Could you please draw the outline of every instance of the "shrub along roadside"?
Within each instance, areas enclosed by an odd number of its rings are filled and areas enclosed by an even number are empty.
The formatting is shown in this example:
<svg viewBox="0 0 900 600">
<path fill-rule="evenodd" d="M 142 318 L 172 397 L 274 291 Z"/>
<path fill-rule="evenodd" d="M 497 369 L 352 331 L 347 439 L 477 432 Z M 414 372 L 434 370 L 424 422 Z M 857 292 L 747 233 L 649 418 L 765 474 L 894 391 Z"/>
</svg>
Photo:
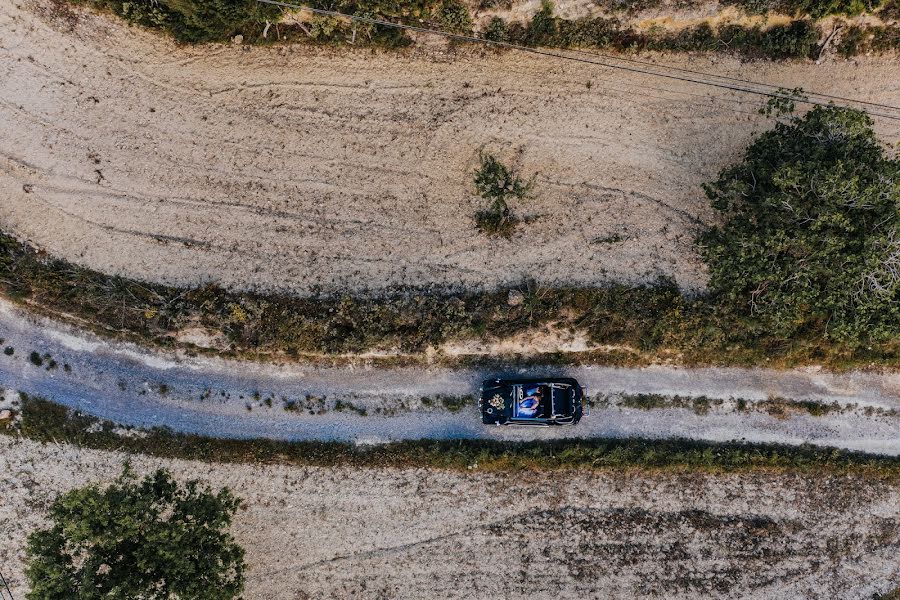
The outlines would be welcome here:
<svg viewBox="0 0 900 600">
<path fill-rule="evenodd" d="M 0 232 L 0 291 L 8 298 L 64 319 L 74 317 L 78 326 L 91 328 L 97 333 L 165 347 L 174 346 L 172 334 L 182 328 L 200 326 L 223 333 L 230 346 L 222 354 L 238 357 L 333 355 L 379 349 L 393 349 L 414 353 L 452 340 L 504 338 L 551 323 L 560 328 L 585 331 L 592 343 L 631 347 L 631 353 L 593 356 L 592 360 L 638 365 L 654 360 L 677 360 L 684 364 L 780 365 L 823 364 L 838 368 L 873 363 L 897 366 L 900 341 L 843 341 L 823 337 L 820 329 L 808 328 L 789 340 L 777 335 L 735 307 L 721 308 L 709 297 L 688 299 L 669 280 L 638 288 L 621 285 L 593 288 L 545 288 L 529 282 L 510 290 L 458 293 L 436 290 L 400 290 L 383 298 L 343 296 L 309 298 L 232 292 L 211 286 L 189 289 L 149 284 L 104 274 L 44 255 Z M 572 356 L 543 355 L 542 362 L 572 362 Z M 511 291 L 521 298 L 521 302 L 508 302 Z"/>
<path fill-rule="evenodd" d="M 553 4 L 546 1 L 526 26 L 514 24 L 505 27 L 498 21 L 492 21 L 486 32 L 487 37 L 522 45 L 546 47 L 611 49 L 623 52 L 655 51 L 670 52 L 705 52 L 720 51 L 734 53 L 750 58 L 786 59 L 793 58 L 807 58 L 814 55 L 821 32 L 810 20 L 800 19 L 766 28 L 726 23 L 715 28 L 703 23 L 675 31 L 660 29 L 639 30 L 629 26 L 623 26 L 618 20 L 600 17 L 569 20 L 554 16 Z"/>
<path fill-rule="evenodd" d="M 432 468 L 454 470 L 502 471 L 579 469 L 584 470 L 633 469 L 673 472 L 742 472 L 765 471 L 795 472 L 825 476 L 854 475 L 900 481 L 900 458 L 808 446 L 791 446 L 767 444 L 713 443 L 684 440 L 599 439 L 510 442 L 483 440 L 421 440 L 366 446 L 337 442 L 283 442 L 267 440 L 227 440 L 177 434 L 165 429 L 154 429 L 143 435 L 118 435 L 115 424 L 71 411 L 47 400 L 23 395 L 18 423 L 14 426 L 0 426 L 0 433 L 15 435 L 42 442 L 65 442 L 92 449 L 138 453 L 161 457 L 225 463 L 284 464 L 328 467 L 343 466 L 367 468 Z"/>
<path fill-rule="evenodd" d="M 526 23 L 506 23 L 497 16 L 478 32 L 487 39 L 531 46 L 608 49 L 626 52 L 649 51 L 679 52 L 683 51 L 728 52 L 751 58 L 787 59 L 811 57 L 823 32 L 803 15 L 817 18 L 835 14 L 855 14 L 877 8 L 880 3 L 866 0 L 811 0 L 760 6 L 756 0 L 739 4 L 749 11 L 782 10 L 798 18 L 790 23 L 766 28 L 727 23 L 714 29 L 705 23 L 674 31 L 662 29 L 645 31 L 622 25 L 617 18 L 584 18 L 571 20 L 554 17 L 552 4 L 548 2 Z M 413 42 L 405 32 L 387 27 L 354 23 L 331 17 L 314 16 L 305 24 L 278 25 L 283 12 L 280 8 L 250 0 L 69 0 L 114 13 L 132 23 L 165 31 L 181 42 L 190 43 L 224 41 L 239 33 L 247 42 L 266 43 L 276 41 L 404 47 Z M 343 0 L 335 4 L 312 0 L 308 6 L 429 27 L 457 33 L 471 34 L 475 26 L 471 10 L 459 0 L 384 0 L 363 5 L 351 0 Z M 841 51 L 844 55 L 866 52 L 887 52 L 896 47 L 897 28 L 888 26 L 855 27 L 853 35 L 867 40 L 871 31 L 876 43 L 844 44 Z"/>
<path fill-rule="evenodd" d="M 879 26 L 869 26 L 851 25 L 843 34 L 837 48 L 838 53 L 845 57 L 849 57 L 867 54 L 881 54 L 900 51 L 900 27 L 887 25 Z"/>
</svg>

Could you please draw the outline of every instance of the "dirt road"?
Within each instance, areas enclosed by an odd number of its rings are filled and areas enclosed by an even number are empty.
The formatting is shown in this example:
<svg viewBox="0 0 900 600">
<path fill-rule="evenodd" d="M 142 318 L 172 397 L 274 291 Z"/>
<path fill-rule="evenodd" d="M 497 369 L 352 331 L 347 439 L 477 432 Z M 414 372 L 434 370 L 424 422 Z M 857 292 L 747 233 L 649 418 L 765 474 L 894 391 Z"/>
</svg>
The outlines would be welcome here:
<svg viewBox="0 0 900 600">
<path fill-rule="evenodd" d="M 160 36 L 60 4 L 27 2 L 0 3 L 0 225 L 62 257 L 112 273 L 183 285 L 212 280 L 234 287 L 291 290 L 380 290 L 397 285 L 491 286 L 531 276 L 548 283 L 595 283 L 608 280 L 641 281 L 671 275 L 685 288 L 702 287 L 706 278 L 691 241 L 697 225 L 712 218 L 699 186 L 740 154 L 750 137 L 772 124 L 757 113 L 761 100 L 602 68 L 510 53 L 499 55 L 467 47 L 448 53 L 428 44 L 405 54 L 290 47 L 178 47 Z M 895 57 L 814 63 L 744 63 L 729 57 L 671 56 L 664 62 L 782 85 L 896 104 L 900 101 L 900 70 Z M 488 239 L 474 230 L 472 215 L 483 206 L 472 191 L 472 175 L 480 148 L 494 152 L 536 180 L 533 198 L 513 205 L 516 214 L 535 218 L 510 241 Z M 887 142 L 897 140 L 896 126 L 878 125 Z"/>
<path fill-rule="evenodd" d="M 413 368 L 378 368 L 364 365 L 334 368 L 299 365 L 269 365 L 146 352 L 130 345 L 112 344 L 42 319 L 29 317 L 5 303 L 0 303 L 0 337 L 13 354 L 0 354 L 0 387 L 44 396 L 61 403 L 125 425 L 166 426 L 178 431 L 219 437 L 376 442 L 401 439 L 458 438 L 529 439 L 563 437 L 681 437 L 716 441 L 739 440 L 790 443 L 810 443 L 900 455 L 900 375 L 856 372 L 839 375 L 810 371 L 654 368 L 628 369 L 584 366 L 568 368 L 531 368 L 530 372 L 576 376 L 594 398 L 603 402 L 575 428 L 525 429 L 483 427 L 472 399 L 482 379 L 498 373 L 479 369 Z M 710 398 L 723 401 L 704 403 L 702 410 L 668 405 L 645 410 L 615 401 L 621 393 Z M 839 409 L 817 417 L 802 409 L 775 413 L 752 409 L 755 403 L 772 397 L 835 404 Z M 743 410 L 735 400 L 748 401 Z"/>
</svg>

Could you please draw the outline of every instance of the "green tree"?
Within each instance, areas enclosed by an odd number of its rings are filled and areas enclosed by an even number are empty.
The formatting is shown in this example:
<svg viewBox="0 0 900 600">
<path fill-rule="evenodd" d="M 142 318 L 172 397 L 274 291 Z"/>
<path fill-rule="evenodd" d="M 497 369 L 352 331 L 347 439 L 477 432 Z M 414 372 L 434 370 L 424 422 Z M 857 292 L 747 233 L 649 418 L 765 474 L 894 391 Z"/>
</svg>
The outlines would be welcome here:
<svg viewBox="0 0 900 600">
<path fill-rule="evenodd" d="M 219 600 L 239 597 L 243 587 L 244 553 L 226 530 L 240 502 L 225 488 L 214 494 L 194 480 L 179 486 L 165 470 L 159 470 L 138 482 L 127 465 L 114 484 L 102 489 L 93 485 L 71 491 L 56 499 L 50 507 L 51 527 L 30 534 L 27 545 L 28 565 L 26 572 L 31 588 L 28 600 L 171 599 Z"/>
<path fill-rule="evenodd" d="M 261 23 L 268 19 L 274 22 L 280 18 L 280 10 L 270 5 L 262 5 L 253 0 L 159 0 L 173 13 L 173 24 L 171 30 L 177 39 L 189 42 L 199 42 L 224 40 L 254 23 Z"/>
<path fill-rule="evenodd" d="M 900 160 L 888 158 L 874 136 L 871 119 L 862 111 L 834 107 L 817 107 L 801 118 L 797 117 L 760 136 L 748 149 L 742 163 L 722 170 L 717 181 L 705 187 L 714 208 L 722 214 L 725 223 L 700 235 L 701 248 L 710 268 L 710 290 L 726 308 L 751 316 L 775 335 L 819 334 L 854 343 L 888 340 L 900 335 Z"/>
</svg>

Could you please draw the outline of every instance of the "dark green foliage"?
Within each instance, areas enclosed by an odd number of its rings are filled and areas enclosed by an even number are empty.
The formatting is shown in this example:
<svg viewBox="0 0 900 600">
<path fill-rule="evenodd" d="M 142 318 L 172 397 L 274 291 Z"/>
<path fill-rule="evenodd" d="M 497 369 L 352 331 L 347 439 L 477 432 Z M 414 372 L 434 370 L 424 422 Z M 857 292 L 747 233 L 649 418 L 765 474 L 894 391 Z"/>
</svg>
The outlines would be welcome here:
<svg viewBox="0 0 900 600">
<path fill-rule="evenodd" d="M 739 7 L 751 13 L 762 14 L 771 11 L 792 15 L 806 15 L 815 19 L 819 19 L 832 15 L 855 15 L 876 10 L 881 4 L 883 0 L 725 0 L 725 4 Z"/>
<path fill-rule="evenodd" d="M 240 502 L 225 488 L 214 494 L 194 480 L 180 487 L 166 471 L 159 470 L 138 482 L 127 467 L 113 484 L 104 488 L 93 485 L 71 491 L 57 498 L 50 507 L 51 528 L 34 531 L 28 538 L 27 552 L 29 561 L 26 573 L 31 589 L 27 600 L 55 600 L 119 598 L 222 600 L 239 597 L 243 587 L 244 553 L 227 531 Z M 26 398 L 23 409 L 27 412 L 29 404 Z"/>
<path fill-rule="evenodd" d="M 475 225 L 478 229 L 486 234 L 508 238 L 511 236 L 520 221 L 518 217 L 511 213 L 508 207 L 503 203 L 494 202 L 489 209 L 477 211 L 474 216 Z"/>
<path fill-rule="evenodd" d="M 509 29 L 505 21 L 499 17 L 493 17 L 483 32 L 482 36 L 486 39 L 499 42 L 509 42 Z"/>
<path fill-rule="evenodd" d="M 180 17 L 181 25 L 171 29 L 177 39 L 190 42 L 214 41 L 225 39 L 255 24 L 263 23 L 265 19 L 276 20 L 280 12 L 276 7 L 260 4 L 253 0 L 159 0 L 160 4 L 167 7 Z"/>
<path fill-rule="evenodd" d="M 476 402 L 475 398 L 468 396 L 453 396 L 439 395 L 438 400 L 445 409 L 451 412 L 458 412 L 468 406 L 474 406 Z"/>
<path fill-rule="evenodd" d="M 764 30 L 760 33 L 759 50 L 762 56 L 768 58 L 779 59 L 797 57 L 811 57 L 820 36 L 819 30 L 811 22 L 804 20 L 796 20 L 784 25 L 779 25 Z"/>
<path fill-rule="evenodd" d="M 706 22 L 675 32 L 660 30 L 643 32 L 630 27 L 623 27 L 616 19 L 588 18 L 569 20 L 553 17 L 553 5 L 546 1 L 525 28 L 516 34 L 510 26 L 507 36 L 513 42 L 532 46 L 606 48 L 627 52 L 646 50 L 663 51 L 724 51 L 738 53 L 746 57 L 775 59 L 806 58 L 812 55 L 820 36 L 819 29 L 809 21 L 799 20 L 765 29 L 728 23 L 715 30 Z"/>
<path fill-rule="evenodd" d="M 438 22 L 442 30 L 457 33 L 471 33 L 473 22 L 468 8 L 458 0 L 445 0 L 441 5 L 437 14 Z"/>
<path fill-rule="evenodd" d="M 722 213 L 726 223 L 700 236 L 704 255 L 710 266 L 710 288 L 727 308 L 749 316 L 774 333 L 785 337 L 813 334 L 858 343 L 896 339 L 900 329 L 900 162 L 886 158 L 874 135 L 868 115 L 856 110 L 817 107 L 805 115 L 760 136 L 749 148 L 742 163 L 723 170 L 717 181 L 705 188 L 715 208 Z"/>
<path fill-rule="evenodd" d="M 277 21 L 281 11 L 275 7 L 260 4 L 254 0 L 80 0 L 102 9 L 110 10 L 129 21 L 140 25 L 168 30 L 178 41 L 193 42 L 223 41 L 239 33 L 249 34 L 261 30 L 266 20 Z"/>
<path fill-rule="evenodd" d="M 860 54 L 865 52 L 865 48 L 867 45 L 867 37 L 868 29 L 857 25 L 851 25 L 843 33 L 839 43 L 836 48 L 837 52 L 847 58 Z"/>
<path fill-rule="evenodd" d="M 477 192 L 485 199 L 504 199 L 511 197 L 522 199 L 528 194 L 532 186 L 531 182 L 524 181 L 517 173 L 500 162 L 495 156 L 488 154 L 480 154 L 480 167 L 475 173 L 474 181 Z"/>
<path fill-rule="evenodd" d="M 845 15 L 854 16 L 877 9 L 881 4 L 883 0 L 782 0 L 780 7 L 783 12 L 788 12 L 792 14 L 805 14 L 815 19 L 823 18 L 832 15 Z"/>
<path fill-rule="evenodd" d="M 507 200 L 511 198 L 524 199 L 532 188 L 532 181 L 526 182 L 515 172 L 499 161 L 495 156 L 488 154 L 480 154 L 480 167 L 475 173 L 474 181 L 476 190 L 481 197 L 491 203 L 488 209 L 479 211 L 475 215 L 476 226 L 482 231 L 491 235 L 510 236 L 518 222 L 518 218 L 511 213 Z"/>
<path fill-rule="evenodd" d="M 336 442 L 284 442 L 269 440 L 225 440 L 178 434 L 162 429 L 150 430 L 146 436 L 123 437 L 112 433 L 115 424 L 71 413 L 46 400 L 25 396 L 22 405 L 22 434 L 32 439 L 72 442 L 91 448 L 125 450 L 163 457 L 222 462 L 277 463 L 322 466 L 347 466 L 367 468 L 402 467 L 421 467 L 460 470 L 532 470 L 585 469 L 596 470 L 632 468 L 673 471 L 740 472 L 767 470 L 792 471 L 822 476 L 846 475 L 850 474 L 895 481 L 900 479 L 900 459 L 821 447 L 738 443 L 713 443 L 685 440 L 595 439 L 513 442 L 482 440 L 420 440 L 365 446 Z"/>
<path fill-rule="evenodd" d="M 796 102 L 800 100 L 806 100 L 809 98 L 803 93 L 803 89 L 798 87 L 793 89 L 779 88 L 774 96 L 768 99 L 765 106 L 758 111 L 763 115 L 780 117 L 792 114 L 796 108 Z"/>
<path fill-rule="evenodd" d="M 524 41 L 529 45 L 538 46 L 547 46 L 560 45 L 555 43 L 557 36 L 557 20 L 553 14 L 554 8 L 551 0 L 543 0 L 541 8 L 532 18 L 527 29 L 526 37 Z"/>
<path fill-rule="evenodd" d="M 712 27 L 706 23 L 702 23 L 692 27 L 687 27 L 683 29 L 669 42 L 672 46 L 685 51 L 712 51 L 726 46 L 721 43 Z"/>
</svg>

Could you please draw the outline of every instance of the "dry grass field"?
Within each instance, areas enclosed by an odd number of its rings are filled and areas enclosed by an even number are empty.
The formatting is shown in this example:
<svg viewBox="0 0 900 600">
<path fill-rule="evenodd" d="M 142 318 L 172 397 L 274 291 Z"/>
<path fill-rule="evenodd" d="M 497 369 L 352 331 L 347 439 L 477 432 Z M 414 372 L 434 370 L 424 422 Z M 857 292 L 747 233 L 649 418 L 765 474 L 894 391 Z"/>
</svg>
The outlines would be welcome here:
<svg viewBox="0 0 900 600">
<path fill-rule="evenodd" d="M 248 552 L 247 600 L 326 598 L 659 598 L 860 599 L 900 587 L 900 568 L 895 557 L 900 539 L 900 487 L 895 484 L 855 478 L 765 474 L 722 475 L 658 474 L 637 472 L 465 473 L 416 469 L 357 470 L 251 465 L 223 465 L 153 459 L 0 437 L 0 470 L 4 492 L 0 504 L 0 560 L 18 598 L 24 595 L 22 546 L 27 532 L 44 523 L 43 511 L 56 494 L 83 484 L 114 479 L 128 458 L 139 473 L 164 465 L 180 479 L 198 478 L 215 487 L 228 485 L 246 501 L 236 518 L 234 533 Z"/>
<path fill-rule="evenodd" d="M 180 285 L 214 280 L 230 287 L 293 291 L 381 290 L 398 285 L 488 287 L 533 277 L 544 283 L 640 282 L 671 276 L 685 289 L 702 288 L 706 275 L 692 243 L 698 227 L 713 218 L 699 185 L 738 157 L 752 136 L 772 125 L 758 113 L 760 98 L 543 57 L 431 44 L 397 52 L 288 46 L 264 47 L 180 47 L 165 38 L 92 13 L 29 2 L 7 2 L 0 6 L 0 73 L 0 226 L 60 257 L 107 272 Z M 676 56 L 649 58 L 719 74 L 895 104 L 900 95 L 900 67 L 894 57 L 822 62 L 747 63 L 728 56 Z M 509 240 L 490 238 L 476 231 L 472 215 L 485 205 L 474 193 L 472 177 L 481 150 L 492 152 L 536 181 L 532 195 L 511 208 L 529 221 Z M 889 142 L 898 138 L 896 126 L 878 122 L 878 132 Z"/>
</svg>

